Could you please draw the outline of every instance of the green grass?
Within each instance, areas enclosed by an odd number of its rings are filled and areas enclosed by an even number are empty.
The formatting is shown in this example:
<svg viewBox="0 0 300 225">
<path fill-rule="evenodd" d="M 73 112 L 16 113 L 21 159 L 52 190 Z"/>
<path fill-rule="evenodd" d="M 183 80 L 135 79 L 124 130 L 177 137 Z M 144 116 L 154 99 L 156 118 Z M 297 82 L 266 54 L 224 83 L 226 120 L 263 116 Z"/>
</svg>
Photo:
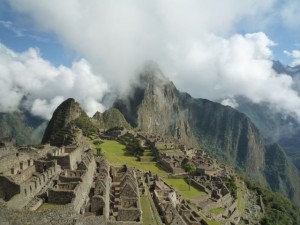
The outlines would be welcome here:
<svg viewBox="0 0 300 225">
<path fill-rule="evenodd" d="M 148 213 L 152 211 L 151 210 L 150 204 L 148 200 L 147 196 L 141 196 L 140 198 L 142 210 L 143 212 L 142 216 L 143 218 L 143 223 L 146 224 L 152 224 L 153 222 L 152 213 Z"/>
<path fill-rule="evenodd" d="M 43 210 L 55 208 L 62 205 L 57 204 L 49 203 L 44 203 L 41 205 L 42 206 L 37 209 L 39 210 Z"/>
<path fill-rule="evenodd" d="M 110 140 L 106 140 L 101 144 L 96 146 L 96 147 L 100 147 L 104 150 L 104 154 L 103 154 L 107 160 L 107 161 L 116 166 L 120 166 L 126 164 L 130 165 L 142 170 L 147 171 L 151 170 L 153 173 L 160 174 L 165 174 L 169 173 L 157 166 L 155 162 L 141 162 L 137 161 L 136 157 L 127 155 L 124 155 L 125 151 L 125 146 L 121 144 L 116 141 Z"/>
<path fill-rule="evenodd" d="M 191 185 L 189 191 L 189 186 L 187 182 L 182 178 L 181 179 L 167 178 L 163 178 L 164 181 L 173 187 L 185 198 L 189 200 L 193 200 L 203 196 L 207 194 L 197 189 Z"/>
<path fill-rule="evenodd" d="M 148 225 L 157 225 L 157 223 L 155 219 L 154 218 L 154 213 L 151 208 L 149 200 L 147 196 L 141 196 L 140 198 L 142 210 L 143 211 L 142 215 L 143 219 L 143 224 Z"/>
<path fill-rule="evenodd" d="M 246 193 L 247 189 L 247 188 L 243 180 L 239 179 L 236 180 L 237 190 L 237 199 L 238 203 L 237 208 L 243 213 L 245 211 L 246 207 L 246 203 L 244 197 Z"/>
<path fill-rule="evenodd" d="M 212 220 L 206 219 L 206 222 L 210 225 L 221 225 L 220 222 L 216 221 L 217 220 Z"/>
<path fill-rule="evenodd" d="M 225 209 L 221 207 L 219 207 L 217 208 L 211 209 L 210 212 L 211 213 L 215 215 L 218 215 L 224 212 Z"/>
</svg>

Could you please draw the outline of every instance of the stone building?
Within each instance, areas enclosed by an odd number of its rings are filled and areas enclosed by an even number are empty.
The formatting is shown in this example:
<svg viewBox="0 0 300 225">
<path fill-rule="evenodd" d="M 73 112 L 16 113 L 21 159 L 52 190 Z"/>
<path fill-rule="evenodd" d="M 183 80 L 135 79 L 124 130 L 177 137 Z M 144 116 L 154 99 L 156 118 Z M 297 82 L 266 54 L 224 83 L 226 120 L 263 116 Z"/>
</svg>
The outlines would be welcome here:
<svg viewBox="0 0 300 225">
<path fill-rule="evenodd" d="M 110 217 L 110 220 L 114 221 L 128 221 L 140 223 L 142 222 L 142 214 L 140 202 L 139 186 L 138 186 L 136 174 L 134 169 L 126 165 L 126 166 L 122 167 L 111 168 L 112 184 L 111 192 L 112 198 L 111 197 L 112 205 Z"/>
<path fill-rule="evenodd" d="M 93 152 L 91 149 L 89 149 L 82 152 L 81 157 L 81 161 L 76 161 L 76 166 L 77 170 L 64 170 L 60 175 L 57 183 L 53 187 L 49 189 L 48 194 L 48 202 L 58 204 L 67 204 L 71 203 L 74 207 L 75 211 L 84 213 L 86 204 L 89 200 L 89 195 L 93 180 L 94 174 L 96 167 L 96 163 L 94 159 Z M 70 162 L 63 161 L 64 166 L 68 165 L 72 168 L 74 161 L 73 162 L 70 156 Z"/>
<path fill-rule="evenodd" d="M 77 168 L 77 162 L 80 162 L 81 160 L 82 149 L 77 146 L 62 146 L 64 147 L 56 148 L 55 148 L 51 151 L 47 155 L 49 159 L 52 159 L 57 160 L 58 164 L 61 165 L 62 170 L 63 169 L 67 169 L 74 170 Z"/>
<path fill-rule="evenodd" d="M 0 178 L 0 197 L 6 201 L 8 201 L 8 206 L 16 208 L 23 208 L 27 204 L 46 186 L 52 181 L 52 178 L 59 174 L 62 168 L 58 165 L 56 160 L 51 160 L 46 162 L 42 160 L 34 160 L 29 157 L 26 161 L 22 160 L 18 161 L 13 165 L 9 171 L 4 171 Z"/>
<path fill-rule="evenodd" d="M 199 214 L 192 210 L 188 203 L 179 195 L 175 191 L 174 189 L 160 179 L 156 179 L 152 185 L 151 189 L 152 191 L 152 196 L 156 207 L 159 213 L 164 224 L 169 225 L 173 225 L 177 224 L 182 225 L 208 225 L 207 223 Z"/>
<path fill-rule="evenodd" d="M 97 158 L 96 161 L 96 166 L 97 164 L 96 170 L 95 183 L 94 192 L 92 198 L 91 198 L 89 207 L 91 212 L 96 214 L 96 216 L 102 216 L 102 215 L 107 219 L 109 218 L 110 202 L 110 196 L 111 178 L 109 173 L 110 171 L 110 166 L 107 162 L 107 161 L 101 158 Z"/>
</svg>

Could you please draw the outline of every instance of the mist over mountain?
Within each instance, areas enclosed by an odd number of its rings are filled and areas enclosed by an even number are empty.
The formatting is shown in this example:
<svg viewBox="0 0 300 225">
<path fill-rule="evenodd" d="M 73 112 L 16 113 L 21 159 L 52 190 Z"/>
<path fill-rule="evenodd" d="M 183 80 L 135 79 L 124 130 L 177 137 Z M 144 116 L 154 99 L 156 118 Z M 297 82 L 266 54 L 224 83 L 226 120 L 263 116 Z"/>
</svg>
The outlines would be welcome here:
<svg viewBox="0 0 300 225">
<path fill-rule="evenodd" d="M 300 133 L 300 124 L 298 120 L 292 115 L 287 115 L 283 113 L 277 111 L 272 105 L 267 102 L 257 103 L 252 102 L 251 100 L 245 97 L 241 96 L 236 98 L 235 97 L 236 109 L 246 114 L 253 122 L 257 126 L 267 143 L 273 143 L 277 142 L 282 146 L 287 155 L 289 155 L 299 170 L 300 168 L 300 143 L 299 139 Z M 273 66 L 274 70 L 278 73 L 282 73 L 287 74 L 293 78 L 295 82 L 298 82 L 300 75 L 300 67 L 298 66 L 293 67 L 289 66 L 284 66 L 280 61 L 274 61 Z M 299 85 L 295 83 L 295 90 L 300 91 L 297 89 Z"/>
<path fill-rule="evenodd" d="M 204 98 L 214 101 L 225 97 L 223 104 L 234 106 L 236 96 L 244 96 L 256 103 L 268 102 L 277 112 L 300 119 L 300 98 L 295 88 L 299 82 L 285 73 L 278 73 L 272 68 L 276 44 L 265 28 L 278 23 L 284 26 L 294 27 L 297 16 L 292 13 L 285 13 L 289 9 L 297 9 L 297 4 L 286 3 L 281 7 L 273 0 L 264 2 L 257 0 L 242 1 L 234 0 L 225 4 L 215 0 L 202 2 L 193 0 L 188 4 L 182 1 L 170 2 L 153 1 L 142 4 L 138 1 L 134 0 L 129 4 L 113 4 L 108 1 L 89 0 L 89 3 L 77 0 L 62 3 L 56 0 L 46 4 L 42 2 L 13 0 L 6 3 L 11 10 L 26 21 L 26 25 L 42 32 L 53 34 L 61 45 L 75 54 L 74 59 L 68 65 L 52 63 L 54 54 L 51 59 L 44 57 L 42 49 L 38 48 L 39 44 L 20 49 L 14 49 L 2 42 L 0 48 L 1 78 L 1 94 L 8 97 L 0 99 L 0 112 L 11 112 L 19 109 L 22 104 L 26 105 L 28 111 L 35 115 L 49 120 L 55 108 L 63 101 L 71 97 L 76 98 L 91 117 L 96 111 L 104 112 L 105 108 L 102 101 L 107 94 L 113 92 L 116 96 L 128 95 L 144 63 L 149 60 L 155 60 L 179 89 L 185 90 L 197 98 Z M 298 51 L 286 49 L 286 56 L 297 62 Z M 12 21 L 2 21 L 2 24 L 14 31 L 20 31 Z M 279 13 L 274 13 L 275 8 Z"/>
<path fill-rule="evenodd" d="M 30 112 L 23 112 L 0 113 L 0 139 L 5 138 L 14 138 L 17 145 L 28 144 L 37 144 L 41 142 L 42 136 L 47 125 L 47 121 L 31 115 Z"/>
<path fill-rule="evenodd" d="M 132 126 L 147 132 L 159 134 L 165 136 L 171 136 L 177 138 L 188 145 L 201 147 L 216 157 L 228 163 L 230 163 L 262 183 L 269 184 L 273 190 L 283 192 L 296 202 L 300 199 L 300 181 L 299 172 L 280 146 L 276 145 L 270 145 L 266 142 L 264 137 L 257 128 L 247 116 L 230 107 L 204 99 L 197 99 L 193 98 L 188 94 L 179 92 L 172 82 L 165 77 L 161 71 L 155 66 L 149 66 L 140 77 L 142 85 L 137 86 L 129 97 L 117 100 L 114 106 L 121 111 Z M 278 181 L 280 185 L 274 184 Z"/>
</svg>

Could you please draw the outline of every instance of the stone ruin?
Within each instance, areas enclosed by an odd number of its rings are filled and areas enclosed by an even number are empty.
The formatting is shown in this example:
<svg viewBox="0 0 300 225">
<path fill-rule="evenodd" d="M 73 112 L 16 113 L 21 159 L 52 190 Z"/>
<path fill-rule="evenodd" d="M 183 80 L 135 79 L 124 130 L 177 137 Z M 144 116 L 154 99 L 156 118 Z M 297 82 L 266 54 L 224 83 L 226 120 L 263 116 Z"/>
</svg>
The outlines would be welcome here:
<svg viewBox="0 0 300 225">
<path fill-rule="evenodd" d="M 35 210 L 39 208 L 44 202 L 59 204 L 71 204 L 75 211 L 79 212 L 84 204 L 89 192 L 90 186 L 92 182 L 95 166 L 93 151 L 89 149 L 84 149 L 78 146 L 67 146 L 59 148 L 51 147 L 50 150 L 45 150 L 45 154 L 38 158 L 30 158 L 28 154 L 20 153 L 2 158 L 0 163 L 5 163 L 5 160 L 9 157 L 12 163 L 11 168 L 1 167 L 3 170 L 0 176 L 0 198 L 7 202 L 8 208 Z"/>
<path fill-rule="evenodd" d="M 140 199 L 140 190 L 143 190 L 143 183 L 139 183 L 140 179 L 137 175 L 138 171 L 128 166 L 118 167 L 110 166 L 102 157 L 96 157 L 96 175 L 90 193 L 91 198 L 86 207 L 86 216 L 104 217 L 107 224 L 128 224 L 132 225 L 136 224 L 139 225 L 143 224 L 142 217 L 142 213 Z"/>
<path fill-rule="evenodd" d="M 156 178 L 153 182 L 151 186 L 151 191 L 154 202 L 157 208 L 162 220 L 164 224 L 169 225 L 176 225 L 174 224 L 183 225 L 208 225 L 208 223 L 196 212 L 192 209 L 189 205 L 181 196 L 176 193 L 174 189 L 160 179 Z"/>
<path fill-rule="evenodd" d="M 88 201 L 88 197 L 92 184 L 94 173 L 96 166 L 95 159 L 94 161 L 93 151 L 89 149 L 83 152 L 81 156 L 82 157 L 81 161 L 76 161 L 77 166 L 75 170 L 71 169 L 72 168 L 74 169 L 72 162 L 76 162 L 74 160 L 70 160 L 66 165 L 64 160 L 64 166 L 70 166 L 70 168 L 65 170 L 60 174 L 58 179 L 53 186 L 53 187 L 48 190 L 48 202 L 51 203 L 64 205 L 65 204 L 73 204 L 75 211 L 79 212 L 84 213 L 86 201 Z M 77 155 L 73 155 L 74 159 L 76 159 Z M 69 156 L 72 158 L 70 153 Z"/>
<path fill-rule="evenodd" d="M 183 168 L 182 169 L 183 163 L 184 159 L 185 161 L 185 155 L 184 157 L 183 153 L 177 154 L 167 153 L 163 153 L 158 163 L 164 168 L 168 171 L 174 174 L 184 173 L 185 172 Z"/>
<path fill-rule="evenodd" d="M 207 175 L 201 176 L 194 176 L 191 180 L 192 185 L 202 191 L 208 194 L 208 198 L 205 197 L 199 200 L 198 204 L 206 211 L 208 211 L 214 208 L 224 208 L 225 210 L 221 214 L 213 216 L 216 219 L 220 219 L 220 218 L 231 221 L 232 224 L 237 224 L 240 220 L 241 214 L 237 208 L 237 201 L 233 198 L 228 189 L 221 178 Z"/>
<path fill-rule="evenodd" d="M 141 208 L 139 196 L 140 196 L 139 191 L 136 174 L 134 169 L 127 166 L 119 167 L 112 168 L 111 173 L 112 178 L 111 199 L 111 205 L 110 220 L 115 221 L 133 221 L 138 223 L 142 222 L 141 212 Z"/>
</svg>

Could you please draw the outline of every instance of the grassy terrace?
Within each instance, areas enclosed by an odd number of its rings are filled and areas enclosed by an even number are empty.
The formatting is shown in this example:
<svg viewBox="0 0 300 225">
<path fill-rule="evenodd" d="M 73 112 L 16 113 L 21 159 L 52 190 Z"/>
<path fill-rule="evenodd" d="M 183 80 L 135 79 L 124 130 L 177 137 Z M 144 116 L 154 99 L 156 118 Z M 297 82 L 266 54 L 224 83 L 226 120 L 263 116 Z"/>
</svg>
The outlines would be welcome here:
<svg viewBox="0 0 300 225">
<path fill-rule="evenodd" d="M 136 161 L 136 157 L 127 155 L 124 155 L 125 151 L 124 152 L 125 146 L 115 141 L 111 140 L 105 140 L 103 143 L 95 147 L 101 147 L 104 151 L 104 155 L 109 162 L 114 165 L 119 166 L 126 164 L 130 165 L 142 170 L 147 171 L 151 170 L 154 173 L 161 175 L 166 175 L 169 173 L 157 166 L 155 162 L 142 162 Z M 172 186 L 185 198 L 190 200 L 201 197 L 207 193 L 202 192 L 191 186 L 189 191 L 189 186 L 184 179 L 163 178 L 165 182 Z"/>
<path fill-rule="evenodd" d="M 191 185 L 189 191 L 189 186 L 187 182 L 183 179 L 165 178 L 163 178 L 164 181 L 173 187 L 186 199 L 191 200 L 196 199 L 202 196 L 206 195 L 206 193 L 200 191 Z"/>
<path fill-rule="evenodd" d="M 153 172 L 157 174 L 168 174 L 166 171 L 157 166 L 155 162 L 142 162 L 136 161 L 136 157 L 123 154 L 125 153 L 124 148 L 125 150 L 125 146 L 115 141 L 109 140 L 105 140 L 104 143 L 103 143 L 96 147 L 101 147 L 104 151 L 104 155 L 108 161 L 112 164 L 116 166 L 120 166 L 126 164 L 130 165 L 142 170 L 147 171 L 151 170 Z"/>
<path fill-rule="evenodd" d="M 149 201 L 147 196 L 141 196 L 140 201 L 141 199 L 141 204 L 143 213 L 142 215 L 143 219 L 143 223 L 146 224 L 157 224 L 154 221 L 152 213 L 149 213 L 152 211 L 151 208 Z"/>
<path fill-rule="evenodd" d="M 153 202 L 153 206 L 151 207 L 150 199 L 148 198 L 151 198 L 150 195 L 149 191 L 147 196 L 141 196 L 140 200 L 141 202 L 143 222 L 143 224 L 148 225 L 162 225 L 162 223 L 159 215 L 156 209 L 151 208 L 154 207 L 155 207 Z"/>
<path fill-rule="evenodd" d="M 126 164 L 133 166 L 139 169 L 147 171 L 151 170 L 154 173 L 165 176 L 169 173 L 157 166 L 155 162 L 142 162 L 136 161 L 136 157 L 127 155 L 125 155 L 125 146 L 121 144 L 116 141 L 110 140 L 105 140 L 102 144 L 94 146 L 100 148 L 104 151 L 104 155 L 108 161 L 112 164 L 116 166 L 120 166 Z M 190 200 L 198 198 L 206 194 L 191 186 L 189 191 L 189 187 L 187 183 L 184 179 L 164 178 L 162 179 L 171 186 L 186 199 Z M 149 199 L 145 196 L 141 196 L 141 204 L 143 212 L 143 218 L 144 224 L 150 224 L 155 225 L 160 223 L 155 216 L 153 218 L 153 213 Z M 209 225 L 220 225 L 220 223 L 214 220 L 211 220 L 200 214 L 205 218 Z M 150 152 L 147 150 L 145 156 L 151 156 Z M 96 149 L 94 153 L 96 154 Z"/>
<path fill-rule="evenodd" d="M 218 215 L 224 212 L 226 210 L 224 208 L 218 207 L 220 208 L 215 208 L 210 210 L 210 214 L 211 213 L 215 215 Z"/>
<path fill-rule="evenodd" d="M 39 210 L 43 210 L 55 208 L 60 206 L 62 205 L 50 203 L 44 203 L 41 205 L 42 206 L 37 209 Z"/>
<path fill-rule="evenodd" d="M 246 207 L 246 203 L 244 197 L 246 193 L 247 189 L 246 185 L 245 185 L 244 181 L 240 180 L 242 179 L 238 179 L 236 180 L 237 190 L 237 196 L 238 206 L 237 206 L 239 210 L 243 213 L 245 212 Z"/>
</svg>

